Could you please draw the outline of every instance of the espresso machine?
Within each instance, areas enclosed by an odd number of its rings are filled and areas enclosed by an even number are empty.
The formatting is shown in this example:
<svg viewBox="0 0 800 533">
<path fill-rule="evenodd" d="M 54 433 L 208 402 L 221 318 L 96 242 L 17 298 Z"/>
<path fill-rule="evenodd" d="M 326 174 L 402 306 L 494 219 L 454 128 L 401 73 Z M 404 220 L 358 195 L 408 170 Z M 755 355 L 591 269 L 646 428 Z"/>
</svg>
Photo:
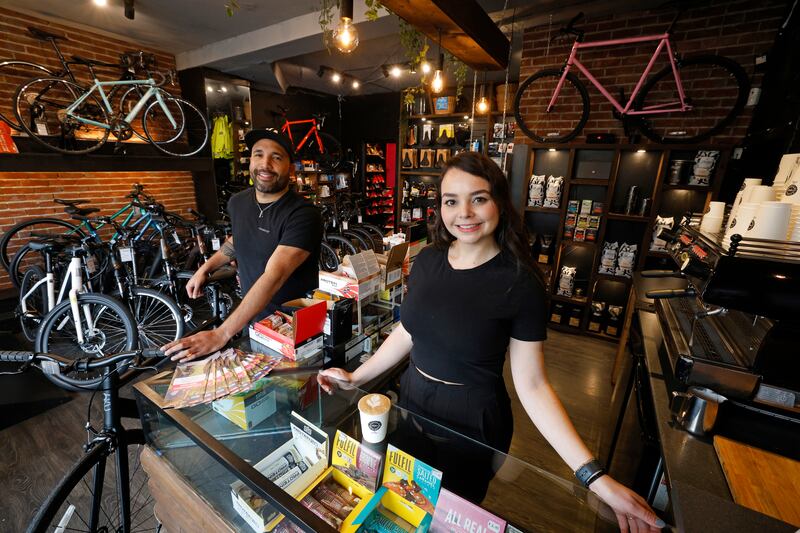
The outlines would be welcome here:
<svg viewBox="0 0 800 533">
<path fill-rule="evenodd" d="M 677 389 L 694 386 L 706 387 L 726 397 L 724 422 L 746 436 L 761 435 L 769 443 L 759 445 L 796 458 L 800 455 L 800 242 L 746 239 L 737 234 L 724 242 L 722 235 L 704 233 L 699 230 L 700 215 L 686 215 L 678 227 L 659 236 L 667 242 L 667 251 L 678 267 L 675 271 L 646 271 L 641 274 L 646 277 L 682 276 L 688 282 L 686 288 L 650 291 L 646 295 L 653 298 L 665 339 L 662 365 Z"/>
</svg>

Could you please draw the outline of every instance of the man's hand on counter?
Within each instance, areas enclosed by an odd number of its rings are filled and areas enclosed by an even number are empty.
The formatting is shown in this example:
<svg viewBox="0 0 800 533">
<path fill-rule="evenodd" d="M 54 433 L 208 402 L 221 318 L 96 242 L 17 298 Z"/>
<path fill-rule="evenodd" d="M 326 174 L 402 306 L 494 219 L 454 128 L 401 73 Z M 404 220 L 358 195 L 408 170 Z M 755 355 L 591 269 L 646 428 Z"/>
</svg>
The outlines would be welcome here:
<svg viewBox="0 0 800 533">
<path fill-rule="evenodd" d="M 193 335 L 169 343 L 161 348 L 165 353 L 166 356 L 171 356 L 172 361 L 187 362 L 211 353 L 224 347 L 229 340 L 221 328 L 212 330 L 199 332 Z"/>
<path fill-rule="evenodd" d="M 639 495 L 616 481 L 608 475 L 604 475 L 591 484 L 590 489 L 598 495 L 604 502 L 610 506 L 615 513 L 622 533 L 650 532 L 654 533 L 660 531 L 666 524 L 656 516 L 645 500 Z"/>
</svg>

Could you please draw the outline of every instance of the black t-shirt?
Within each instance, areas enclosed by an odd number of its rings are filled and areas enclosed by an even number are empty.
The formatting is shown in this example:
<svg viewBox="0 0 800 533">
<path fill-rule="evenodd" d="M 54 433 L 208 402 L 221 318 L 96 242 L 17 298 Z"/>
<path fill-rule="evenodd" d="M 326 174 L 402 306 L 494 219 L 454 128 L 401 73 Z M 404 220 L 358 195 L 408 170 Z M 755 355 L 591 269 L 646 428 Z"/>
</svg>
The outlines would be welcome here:
<svg viewBox="0 0 800 533">
<path fill-rule="evenodd" d="M 307 292 L 318 286 L 318 263 L 322 231 L 321 215 L 318 209 L 290 190 L 274 203 L 257 205 L 254 188 L 250 188 L 232 196 L 228 204 L 228 211 L 231 218 L 237 265 L 243 293 L 247 293 L 256 281 L 264 272 L 268 260 L 279 245 L 296 247 L 310 252 L 310 256 L 293 272 L 282 287 L 276 292 L 267 308 L 257 316 L 256 320 L 263 318 L 275 310 L 284 302 L 304 296 Z"/>
<path fill-rule="evenodd" d="M 478 267 L 464 270 L 453 269 L 449 262 L 447 251 L 429 245 L 415 258 L 408 283 L 408 293 L 401 307 L 401 322 L 413 339 L 411 358 L 414 365 L 425 373 L 438 379 L 471 385 L 485 385 L 495 383 L 502 378 L 503 365 L 510 338 L 525 341 L 538 341 L 546 339 L 546 294 L 540 282 L 529 272 L 524 269 L 518 271 L 513 259 L 501 253 Z"/>
</svg>

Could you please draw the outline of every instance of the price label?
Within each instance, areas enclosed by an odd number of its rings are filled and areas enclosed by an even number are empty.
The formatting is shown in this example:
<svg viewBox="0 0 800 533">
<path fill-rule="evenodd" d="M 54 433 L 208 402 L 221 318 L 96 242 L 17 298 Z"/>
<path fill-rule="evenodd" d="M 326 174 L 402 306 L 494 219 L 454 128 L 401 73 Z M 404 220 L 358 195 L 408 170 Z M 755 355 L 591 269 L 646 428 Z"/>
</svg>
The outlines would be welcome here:
<svg viewBox="0 0 800 533">
<path fill-rule="evenodd" d="M 211 242 L 212 246 L 212 250 L 217 251 L 215 250 L 219 250 L 221 246 L 220 243 L 220 239 L 218 238 L 212 238 Z"/>
<path fill-rule="evenodd" d="M 133 250 L 129 247 L 120 247 L 119 250 L 120 260 L 124 262 L 133 262 Z"/>
<path fill-rule="evenodd" d="M 36 126 L 37 134 L 40 135 L 47 136 L 48 134 L 47 125 L 44 123 L 40 122 L 36 122 Z"/>
<path fill-rule="evenodd" d="M 359 214 L 357 218 L 359 224 L 362 224 L 363 222 L 363 218 L 361 214 Z"/>
<path fill-rule="evenodd" d="M 86 267 L 89 273 L 92 274 L 96 272 L 98 267 L 97 260 L 94 256 L 95 255 L 91 255 L 87 257 L 86 262 Z"/>
<path fill-rule="evenodd" d="M 342 229 L 344 230 L 348 230 L 349 226 L 348 220 L 347 222 L 346 220 L 342 222 Z"/>
</svg>

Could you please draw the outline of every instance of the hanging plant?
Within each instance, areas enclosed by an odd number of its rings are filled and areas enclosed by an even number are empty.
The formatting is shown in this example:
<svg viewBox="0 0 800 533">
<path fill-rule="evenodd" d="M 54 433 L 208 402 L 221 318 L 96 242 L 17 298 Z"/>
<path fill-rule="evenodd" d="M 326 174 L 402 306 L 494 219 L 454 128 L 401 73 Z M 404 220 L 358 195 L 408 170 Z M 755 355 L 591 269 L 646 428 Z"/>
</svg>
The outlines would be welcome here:
<svg viewBox="0 0 800 533">
<path fill-rule="evenodd" d="M 365 13 L 365 18 L 369 21 L 376 21 L 379 17 L 379 12 L 381 8 L 385 9 L 383 5 L 377 0 L 365 0 L 365 4 L 367 9 Z"/>
<path fill-rule="evenodd" d="M 339 6 L 338 0 L 320 0 L 320 7 L 318 19 L 319 24 L 322 31 L 322 37 L 324 46 L 331 52 L 331 48 L 333 45 L 333 26 L 337 18 L 336 16 Z"/>
<path fill-rule="evenodd" d="M 226 12 L 227 16 L 231 18 L 234 14 L 234 12 L 240 8 L 238 0 L 227 0 L 224 5 Z"/>
<path fill-rule="evenodd" d="M 451 68 L 450 69 L 456 82 L 456 104 L 461 97 L 466 79 L 468 69 L 467 65 L 448 52 L 445 52 L 445 62 L 450 64 Z"/>
</svg>

